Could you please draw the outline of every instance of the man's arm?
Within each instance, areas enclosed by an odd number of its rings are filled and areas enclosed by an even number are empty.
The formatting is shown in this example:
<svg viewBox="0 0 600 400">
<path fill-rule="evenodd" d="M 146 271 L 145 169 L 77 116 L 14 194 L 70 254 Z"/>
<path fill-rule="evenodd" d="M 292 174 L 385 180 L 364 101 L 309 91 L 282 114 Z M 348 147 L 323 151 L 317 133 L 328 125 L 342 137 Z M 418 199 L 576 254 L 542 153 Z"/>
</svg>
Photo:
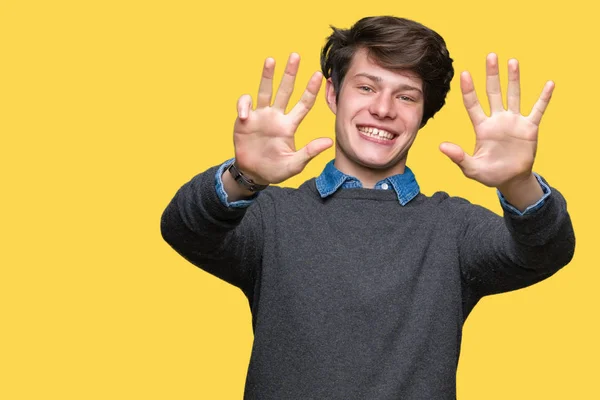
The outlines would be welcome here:
<svg viewBox="0 0 600 400">
<path fill-rule="evenodd" d="M 163 213 L 161 220 L 161 232 L 164 239 L 170 246 L 191 263 L 216 276 L 240 288 L 247 294 L 252 290 L 255 271 L 259 265 L 261 256 L 263 232 L 261 213 L 259 204 L 252 208 L 244 207 L 228 207 L 222 203 L 216 190 L 215 177 L 218 167 L 213 167 L 195 177 L 179 189 Z"/>
<path fill-rule="evenodd" d="M 540 207 L 521 215 L 516 213 L 503 204 L 504 216 L 502 217 L 482 207 L 465 203 L 457 210 L 463 223 L 459 244 L 461 270 L 467 289 L 477 298 L 487 295 L 523 288 L 551 276 L 572 260 L 575 247 L 575 238 L 572 224 L 564 197 L 556 188 L 551 188 L 548 195 Z"/>
<path fill-rule="evenodd" d="M 489 118 L 484 112 L 478 100 L 471 76 L 466 72 L 461 73 L 461 88 L 464 104 L 473 125 L 476 135 L 475 149 L 472 156 L 465 153 L 458 145 L 444 142 L 439 149 L 459 166 L 466 176 L 490 187 L 495 187 L 500 192 L 505 221 L 483 207 L 464 207 L 465 231 L 459 242 L 463 275 L 469 286 L 474 288 L 479 296 L 511 290 L 526 286 L 550 276 L 570 261 L 574 253 L 575 239 L 565 200 L 556 189 L 551 189 L 544 183 L 546 190 L 532 171 L 537 149 L 538 129 L 543 115 L 549 103 L 554 87 L 554 82 L 547 82 L 530 114 L 525 116 L 520 113 L 520 79 L 519 66 L 517 60 L 508 60 L 508 71 L 507 109 L 504 108 L 500 85 L 498 60 L 495 54 L 489 54 L 486 61 L 486 90 L 491 112 Z"/>
<path fill-rule="evenodd" d="M 254 207 L 248 207 L 257 195 L 235 181 L 230 173 L 223 168 L 215 167 L 197 176 L 179 190 L 163 214 L 161 222 L 161 231 L 164 238 L 173 248 L 192 263 L 246 291 L 251 290 L 253 277 L 261 257 L 262 243 L 262 221 L 259 203 Z M 291 54 L 285 73 L 272 105 L 272 82 L 275 64 L 273 59 L 266 59 L 259 89 L 256 109 L 252 109 L 252 99 L 247 94 L 238 99 L 238 115 L 234 128 L 235 162 L 238 169 L 246 178 L 257 184 L 279 183 L 302 171 L 312 158 L 332 145 L 332 141 L 327 138 L 316 139 L 300 150 L 295 150 L 294 135 L 297 127 L 313 106 L 322 81 L 322 75 L 317 71 L 310 80 L 299 102 L 285 115 L 285 111 L 292 94 L 300 56 Z"/>
</svg>

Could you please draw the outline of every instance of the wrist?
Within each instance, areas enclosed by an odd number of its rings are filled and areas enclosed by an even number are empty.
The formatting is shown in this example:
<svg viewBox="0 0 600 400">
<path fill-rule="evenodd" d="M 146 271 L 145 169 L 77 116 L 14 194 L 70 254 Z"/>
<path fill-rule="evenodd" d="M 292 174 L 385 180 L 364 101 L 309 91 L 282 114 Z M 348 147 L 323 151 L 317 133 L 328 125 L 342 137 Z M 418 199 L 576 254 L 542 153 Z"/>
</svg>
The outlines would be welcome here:
<svg viewBox="0 0 600 400">
<path fill-rule="evenodd" d="M 265 184 L 258 182 L 253 178 L 241 171 L 235 161 L 227 168 L 227 171 L 233 179 L 239 186 L 243 191 L 251 193 L 255 193 L 262 190 L 266 189 L 269 185 L 268 183 Z"/>
<path fill-rule="evenodd" d="M 532 173 L 528 176 L 516 178 L 502 184 L 497 187 L 498 191 L 503 195 L 506 201 L 521 211 L 534 204 L 543 197 L 544 193 L 540 184 L 534 174 Z"/>
<path fill-rule="evenodd" d="M 242 200 L 248 200 L 257 194 L 242 187 L 235 181 L 230 173 L 226 168 L 221 175 L 221 180 L 223 185 L 223 189 L 226 196 L 227 202 L 234 202 Z"/>
</svg>

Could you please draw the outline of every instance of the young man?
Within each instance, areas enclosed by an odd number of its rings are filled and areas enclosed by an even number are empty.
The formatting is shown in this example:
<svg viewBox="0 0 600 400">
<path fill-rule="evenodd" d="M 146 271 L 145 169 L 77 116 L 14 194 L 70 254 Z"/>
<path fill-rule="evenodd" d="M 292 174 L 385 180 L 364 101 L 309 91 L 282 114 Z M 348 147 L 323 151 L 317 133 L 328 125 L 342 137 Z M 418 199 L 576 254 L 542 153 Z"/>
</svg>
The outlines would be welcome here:
<svg viewBox="0 0 600 400">
<path fill-rule="evenodd" d="M 476 150 L 471 157 L 456 145 L 445 143 L 439 148 L 471 178 L 498 190 L 505 217 L 440 191 L 429 198 L 420 193 L 416 179 L 406 164 L 407 154 L 420 128 L 443 106 L 454 71 L 444 40 L 435 32 L 413 21 L 392 17 L 363 18 L 348 30 L 334 29 L 322 52 L 322 70 L 326 80 L 326 101 L 336 117 L 336 156 L 320 175 L 295 189 L 265 186 L 285 180 L 301 172 L 309 160 L 332 145 L 331 140 L 321 137 L 296 152 L 293 134 L 314 103 L 322 81 L 321 73 L 314 74 L 298 104 L 286 115 L 300 58 L 293 53 L 272 103 L 273 59 L 266 59 L 255 108 L 249 95 L 240 97 L 234 131 L 235 159 L 201 173 L 180 189 L 163 214 L 161 230 L 166 241 L 186 259 L 210 273 L 240 288 L 250 300 L 255 335 L 244 398 L 274 399 L 454 399 L 462 326 L 471 310 L 482 296 L 524 287 L 547 278 L 569 262 L 574 252 L 574 236 L 564 197 L 532 171 L 540 122 L 554 86 L 548 82 L 529 116 L 520 115 L 519 72 L 516 60 L 509 61 L 508 110 L 503 107 L 496 55 L 487 58 L 487 90 L 492 116 L 483 113 L 468 72 L 460 76 L 464 102 L 476 133 Z"/>
</svg>

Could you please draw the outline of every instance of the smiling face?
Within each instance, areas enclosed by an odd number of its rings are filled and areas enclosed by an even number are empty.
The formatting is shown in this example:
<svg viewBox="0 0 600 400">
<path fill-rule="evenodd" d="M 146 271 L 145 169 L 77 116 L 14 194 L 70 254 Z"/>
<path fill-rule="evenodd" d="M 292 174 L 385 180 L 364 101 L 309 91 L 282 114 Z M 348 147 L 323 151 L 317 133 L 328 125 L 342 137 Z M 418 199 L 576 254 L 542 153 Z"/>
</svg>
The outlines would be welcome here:
<svg viewBox="0 0 600 400">
<path fill-rule="evenodd" d="M 340 171 L 358 178 L 366 186 L 371 186 L 378 181 L 388 176 L 404 172 L 407 153 L 413 142 L 420 127 L 423 114 L 423 83 L 419 76 L 408 71 L 402 72 L 387 70 L 368 58 L 366 49 L 360 49 L 354 56 L 340 88 L 337 98 L 330 78 L 327 82 L 326 94 L 328 105 L 336 116 L 336 154 L 335 165 Z"/>
</svg>

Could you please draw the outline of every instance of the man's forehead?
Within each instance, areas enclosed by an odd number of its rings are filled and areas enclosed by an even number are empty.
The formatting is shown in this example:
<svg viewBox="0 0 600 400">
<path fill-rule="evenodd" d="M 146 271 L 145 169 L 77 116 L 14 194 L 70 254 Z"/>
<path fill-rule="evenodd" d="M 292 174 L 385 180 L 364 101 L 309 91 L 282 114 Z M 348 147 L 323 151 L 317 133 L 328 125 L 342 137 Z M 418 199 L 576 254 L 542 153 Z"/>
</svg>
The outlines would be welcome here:
<svg viewBox="0 0 600 400">
<path fill-rule="evenodd" d="M 422 88 L 422 78 L 415 72 L 408 69 L 389 69 L 381 65 L 376 58 L 369 54 L 366 49 L 359 49 L 353 56 L 346 77 L 351 79 L 361 77 L 365 77 L 378 82 L 384 82 L 388 80 L 394 80 L 407 78 L 414 86 L 420 89 Z"/>
</svg>

